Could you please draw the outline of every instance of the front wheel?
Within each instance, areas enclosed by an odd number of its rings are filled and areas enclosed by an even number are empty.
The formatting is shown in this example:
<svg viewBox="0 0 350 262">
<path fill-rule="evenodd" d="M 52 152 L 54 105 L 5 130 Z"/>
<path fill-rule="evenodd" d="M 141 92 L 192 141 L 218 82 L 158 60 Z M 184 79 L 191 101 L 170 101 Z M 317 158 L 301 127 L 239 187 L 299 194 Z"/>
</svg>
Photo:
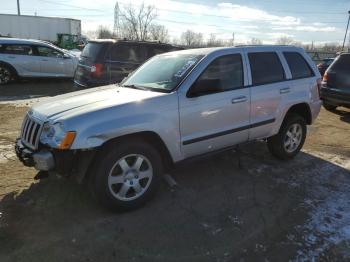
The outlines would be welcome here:
<svg viewBox="0 0 350 262">
<path fill-rule="evenodd" d="M 278 134 L 274 136 L 269 138 L 267 142 L 269 150 L 271 154 L 280 159 L 285 160 L 291 159 L 297 155 L 301 149 L 305 141 L 306 135 L 306 124 L 305 119 L 298 115 L 292 114 L 285 119 L 282 125 Z"/>
<path fill-rule="evenodd" d="M 97 160 L 95 171 L 92 177 L 91 188 L 98 201 L 105 206 L 112 209 L 133 209 L 142 205 L 153 196 L 157 188 L 162 171 L 162 167 L 161 158 L 157 150 L 147 143 L 142 141 L 135 141 L 128 143 L 113 143 L 104 148 Z"/>
</svg>

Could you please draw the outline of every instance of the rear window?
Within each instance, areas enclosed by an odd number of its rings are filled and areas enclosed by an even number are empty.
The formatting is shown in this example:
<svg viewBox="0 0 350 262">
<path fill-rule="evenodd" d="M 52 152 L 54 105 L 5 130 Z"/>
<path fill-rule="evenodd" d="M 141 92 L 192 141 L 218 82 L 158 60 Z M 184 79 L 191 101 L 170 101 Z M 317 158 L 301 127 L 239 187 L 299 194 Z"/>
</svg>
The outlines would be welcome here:
<svg viewBox="0 0 350 262">
<path fill-rule="evenodd" d="M 120 44 L 113 45 L 113 46 L 110 53 L 110 59 L 113 61 L 119 61 L 135 63 L 141 63 L 145 61 L 146 59 L 146 46 L 144 45 L 130 44 L 118 43 Z"/>
<path fill-rule="evenodd" d="M 350 70 L 350 54 L 345 54 L 341 55 L 337 58 L 336 59 L 331 68 L 332 70 L 345 71 L 349 72 Z"/>
<path fill-rule="evenodd" d="M 92 58 L 95 59 L 97 57 L 100 50 L 103 45 L 102 43 L 95 43 L 89 42 L 84 48 L 81 54 L 82 57 Z"/>
<path fill-rule="evenodd" d="M 291 72 L 292 76 L 293 79 L 304 78 L 314 76 L 313 72 L 308 64 L 302 56 L 302 55 L 296 52 L 283 52 L 284 56 L 287 62 Z"/>
<path fill-rule="evenodd" d="M 285 79 L 284 70 L 278 56 L 275 52 L 261 52 L 257 53 L 250 53 L 248 54 L 250 65 L 252 77 L 252 85 L 258 85 L 272 83 L 284 80 Z"/>
<path fill-rule="evenodd" d="M 20 55 L 33 55 L 33 50 L 31 46 L 27 45 L 2 45 L 0 49 L 1 51 L 1 53 L 9 54 Z"/>
</svg>

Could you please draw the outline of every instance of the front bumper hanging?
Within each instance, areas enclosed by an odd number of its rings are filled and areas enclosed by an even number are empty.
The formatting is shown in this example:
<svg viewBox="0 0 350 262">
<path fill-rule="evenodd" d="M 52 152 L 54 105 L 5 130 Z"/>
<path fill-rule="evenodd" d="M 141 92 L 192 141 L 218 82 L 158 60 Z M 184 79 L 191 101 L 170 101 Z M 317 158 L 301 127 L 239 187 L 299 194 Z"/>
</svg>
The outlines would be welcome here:
<svg viewBox="0 0 350 262">
<path fill-rule="evenodd" d="M 43 171 L 50 171 L 54 169 L 55 169 L 55 160 L 53 155 L 50 151 L 46 150 L 43 150 L 35 152 L 24 146 L 19 137 L 16 141 L 15 148 L 16 154 L 18 158 L 25 166 L 34 167 L 38 170 Z"/>
</svg>

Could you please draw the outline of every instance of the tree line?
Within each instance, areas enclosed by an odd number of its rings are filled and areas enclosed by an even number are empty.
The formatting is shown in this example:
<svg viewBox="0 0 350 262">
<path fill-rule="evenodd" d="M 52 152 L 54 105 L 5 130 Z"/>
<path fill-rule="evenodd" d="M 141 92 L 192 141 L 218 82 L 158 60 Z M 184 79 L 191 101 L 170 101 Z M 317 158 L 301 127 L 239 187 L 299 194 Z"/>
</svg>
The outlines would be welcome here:
<svg viewBox="0 0 350 262">
<path fill-rule="evenodd" d="M 111 31 L 107 26 L 100 26 L 95 34 L 96 37 L 101 39 L 112 38 L 117 38 L 140 41 L 158 41 L 164 43 L 170 43 L 180 45 L 187 47 L 204 47 L 227 46 L 242 44 L 260 45 L 263 44 L 263 40 L 256 38 L 252 38 L 248 41 L 244 43 L 234 43 L 234 39 L 223 39 L 217 38 L 215 34 L 210 34 L 206 40 L 202 33 L 191 30 L 187 30 L 181 34 L 178 39 L 171 39 L 167 28 L 163 25 L 159 24 L 155 21 L 157 17 L 157 9 L 151 5 L 145 5 L 144 3 L 137 7 L 137 8 L 130 4 L 126 6 L 119 11 L 119 25 L 116 32 Z M 336 43 L 330 43 L 321 45 L 307 44 L 297 41 L 290 37 L 285 37 L 283 36 L 275 40 L 275 44 L 282 45 L 293 45 L 302 47 L 308 51 L 315 50 L 329 52 L 336 52 L 341 51 L 341 47 Z"/>
</svg>

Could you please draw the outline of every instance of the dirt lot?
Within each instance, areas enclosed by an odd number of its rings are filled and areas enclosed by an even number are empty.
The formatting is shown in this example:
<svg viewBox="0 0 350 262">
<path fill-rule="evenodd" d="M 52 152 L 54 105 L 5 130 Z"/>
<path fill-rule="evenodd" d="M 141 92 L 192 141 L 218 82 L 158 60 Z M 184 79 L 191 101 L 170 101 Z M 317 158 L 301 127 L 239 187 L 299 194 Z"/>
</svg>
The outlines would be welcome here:
<svg viewBox="0 0 350 262">
<path fill-rule="evenodd" d="M 182 166 L 170 172 L 180 186 L 172 190 L 164 183 L 153 201 L 141 209 L 127 213 L 111 213 L 100 208 L 90 197 L 83 186 L 79 186 L 72 180 L 53 177 L 40 181 L 34 181 L 35 170 L 21 165 L 14 156 L 13 143 L 18 133 L 23 116 L 30 101 L 0 103 L 0 261 L 236 261 L 350 261 L 350 111 L 342 108 L 335 112 L 322 111 L 315 125 L 309 128 L 309 134 L 302 153 L 290 162 L 281 162 L 270 156 L 263 141 L 242 147 L 242 168 L 238 168 L 237 153 L 227 152 L 208 159 Z M 0 100 L 33 98 L 33 88 L 35 97 L 50 95 L 71 90 L 69 82 L 57 83 L 47 82 L 11 86 L 0 90 Z"/>
</svg>

